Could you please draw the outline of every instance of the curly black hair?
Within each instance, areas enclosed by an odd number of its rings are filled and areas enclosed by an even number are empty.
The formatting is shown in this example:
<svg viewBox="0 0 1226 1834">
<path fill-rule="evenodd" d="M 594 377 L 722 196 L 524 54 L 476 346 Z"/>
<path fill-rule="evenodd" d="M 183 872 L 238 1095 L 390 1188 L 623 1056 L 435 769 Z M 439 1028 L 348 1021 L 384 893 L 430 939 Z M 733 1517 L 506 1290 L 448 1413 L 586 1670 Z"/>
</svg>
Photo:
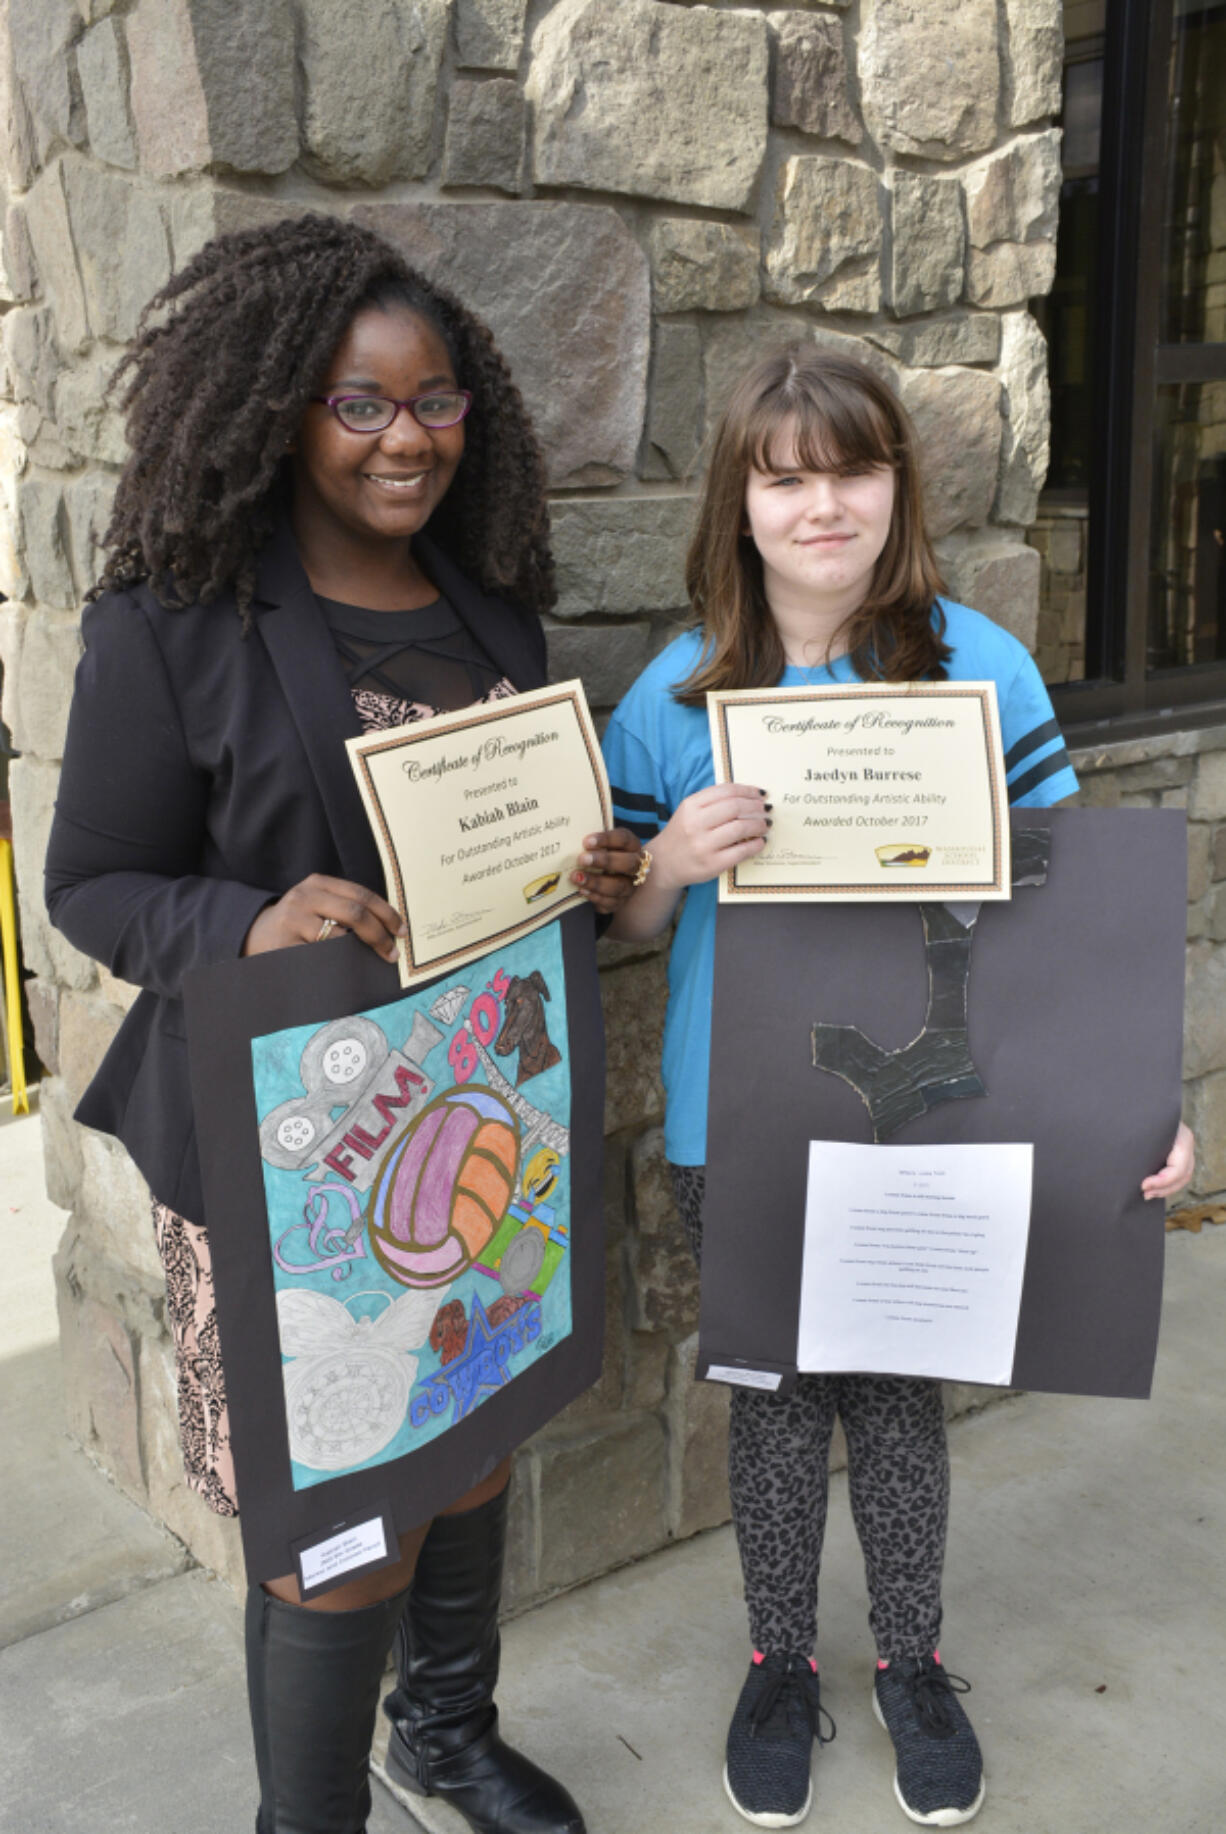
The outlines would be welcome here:
<svg viewBox="0 0 1226 1834">
<path fill-rule="evenodd" d="M 431 519 L 430 533 L 477 584 L 540 613 L 555 601 L 543 459 L 520 394 L 486 326 L 446 291 L 413 267 L 384 238 L 350 221 L 311 212 L 264 227 L 223 235 L 209 242 L 146 305 L 132 346 L 116 369 L 131 455 L 121 475 L 104 546 L 108 557 L 93 594 L 145 580 L 167 605 L 206 602 L 233 586 L 246 623 L 253 594 L 259 553 L 288 500 L 285 452 L 338 344 L 356 313 L 365 307 L 408 308 L 433 323 L 449 350 L 459 383 L 473 392 L 464 456 L 453 485 Z"/>
</svg>

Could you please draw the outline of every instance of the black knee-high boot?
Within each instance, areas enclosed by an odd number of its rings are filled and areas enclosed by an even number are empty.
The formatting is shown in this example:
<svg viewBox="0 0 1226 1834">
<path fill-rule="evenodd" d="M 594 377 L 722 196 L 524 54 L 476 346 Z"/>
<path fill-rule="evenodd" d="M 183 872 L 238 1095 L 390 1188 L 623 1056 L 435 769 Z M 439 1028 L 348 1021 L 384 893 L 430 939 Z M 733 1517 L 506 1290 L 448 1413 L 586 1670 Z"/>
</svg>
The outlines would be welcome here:
<svg viewBox="0 0 1226 1834">
<path fill-rule="evenodd" d="M 249 1696 L 261 1801 L 256 1834 L 364 1834 L 371 1804 L 368 1764 L 380 1688 L 391 1645 L 406 1602 L 407 1591 L 372 1606 L 345 1612 L 318 1612 L 275 1599 L 258 1586 L 249 1588 L 246 1612 L 246 1648 Z"/>
<path fill-rule="evenodd" d="M 584 1820 L 569 1793 L 543 1770 L 501 1740 L 494 1697 L 501 1648 L 498 1628 L 507 1510 L 506 1490 L 475 1510 L 435 1518 L 420 1553 L 396 1642 L 399 1684 L 383 1705 L 392 1723 L 387 1762 L 389 1776 L 408 1791 L 449 1801 L 479 1834 L 584 1834 Z"/>
</svg>

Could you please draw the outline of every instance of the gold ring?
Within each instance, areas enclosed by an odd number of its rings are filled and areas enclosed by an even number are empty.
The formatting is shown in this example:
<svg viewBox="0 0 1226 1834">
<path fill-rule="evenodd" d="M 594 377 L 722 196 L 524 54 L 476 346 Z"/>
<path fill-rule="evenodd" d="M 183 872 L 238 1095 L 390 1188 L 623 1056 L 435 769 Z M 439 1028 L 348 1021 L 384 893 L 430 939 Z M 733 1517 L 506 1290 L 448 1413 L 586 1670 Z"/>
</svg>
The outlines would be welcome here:
<svg viewBox="0 0 1226 1834">
<path fill-rule="evenodd" d="M 336 921 L 330 918 L 326 918 L 323 922 L 315 940 L 322 941 L 328 938 L 334 930 L 339 927 Z"/>
<path fill-rule="evenodd" d="M 633 888 L 637 889 L 643 885 L 647 879 L 651 870 L 653 862 L 652 852 L 644 846 L 641 853 L 639 864 L 631 882 Z"/>
</svg>

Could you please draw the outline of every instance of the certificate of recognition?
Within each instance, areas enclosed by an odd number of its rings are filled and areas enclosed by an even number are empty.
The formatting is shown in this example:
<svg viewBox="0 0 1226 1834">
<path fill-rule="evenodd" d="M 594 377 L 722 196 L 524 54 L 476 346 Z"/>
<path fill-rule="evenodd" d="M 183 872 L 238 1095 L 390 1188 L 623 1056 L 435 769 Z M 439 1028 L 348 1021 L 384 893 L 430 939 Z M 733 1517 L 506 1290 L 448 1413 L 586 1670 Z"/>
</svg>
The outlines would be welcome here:
<svg viewBox="0 0 1226 1834">
<path fill-rule="evenodd" d="M 1012 1377 L 1031 1211 L 1033 1148 L 1029 1144 L 877 1145 L 817 1141 L 810 1150 L 797 1361 L 801 1370 L 819 1372 L 855 1370 L 1007 1385 Z"/>
<path fill-rule="evenodd" d="M 408 933 L 401 939 L 400 982 L 407 987 L 450 970 L 535 929 L 585 900 L 569 881 L 586 836 L 613 826 L 608 781 L 582 685 L 575 680 L 349 740 L 346 744 L 384 865 L 389 898 L 404 917 Z"/>
<path fill-rule="evenodd" d="M 800 900 L 978 901 L 1011 897 L 1011 872 L 1007 794 L 995 684 L 987 681 L 921 684 L 855 683 L 810 688 L 721 691 L 707 695 L 717 781 L 763 787 L 773 805 L 773 823 L 765 850 L 720 876 L 719 899 L 730 902 Z"/>
</svg>

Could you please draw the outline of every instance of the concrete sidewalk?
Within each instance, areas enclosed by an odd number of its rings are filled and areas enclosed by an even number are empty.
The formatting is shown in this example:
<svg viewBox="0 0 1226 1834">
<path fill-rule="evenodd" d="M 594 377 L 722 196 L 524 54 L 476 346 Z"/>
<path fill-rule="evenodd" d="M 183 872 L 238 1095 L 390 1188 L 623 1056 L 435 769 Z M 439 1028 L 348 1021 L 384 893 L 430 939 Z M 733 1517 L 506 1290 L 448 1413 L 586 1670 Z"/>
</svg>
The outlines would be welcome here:
<svg viewBox="0 0 1226 1834">
<path fill-rule="evenodd" d="M 1221 1577 L 1226 1528 L 1221 1397 L 1226 1373 L 1226 1230 L 1169 1238 L 1163 1345 L 1151 1404 L 1025 1397 L 953 1425 L 954 1509 L 947 1573 L 945 1659 L 975 1683 L 970 1706 L 988 1758 L 988 1800 L 977 1826 L 997 1834 L 1218 1834 L 1226 1769 L 1226 1614 Z M 231 1592 L 186 1562 L 181 1547 L 120 1496 L 67 1440 L 61 1424 L 49 1259 L 63 1221 L 43 1199 L 37 1121 L 0 1124 L 0 1240 L 5 1248 L 0 1310 L 0 1829 L 10 1834 L 236 1834 L 253 1826 L 255 1791 L 245 1711 L 239 1607 Z M 568 1782 L 585 1809 L 591 1834 L 735 1834 L 746 1826 L 726 1803 L 720 1781 L 723 1733 L 748 1655 L 732 1536 L 712 1532 L 547 1605 L 506 1628 L 502 1702 L 507 1731 Z M 889 1746 L 869 1711 L 871 1660 L 862 1574 L 841 1476 L 835 1478 L 823 1584 L 822 1685 L 839 1737 L 818 1759 L 812 1828 L 879 1834 L 909 1826 L 892 1800 Z M 379 1786 L 369 1834 L 415 1834 L 416 1825 Z M 418 1805 L 432 1832 L 464 1834 L 457 1816 Z"/>
</svg>

